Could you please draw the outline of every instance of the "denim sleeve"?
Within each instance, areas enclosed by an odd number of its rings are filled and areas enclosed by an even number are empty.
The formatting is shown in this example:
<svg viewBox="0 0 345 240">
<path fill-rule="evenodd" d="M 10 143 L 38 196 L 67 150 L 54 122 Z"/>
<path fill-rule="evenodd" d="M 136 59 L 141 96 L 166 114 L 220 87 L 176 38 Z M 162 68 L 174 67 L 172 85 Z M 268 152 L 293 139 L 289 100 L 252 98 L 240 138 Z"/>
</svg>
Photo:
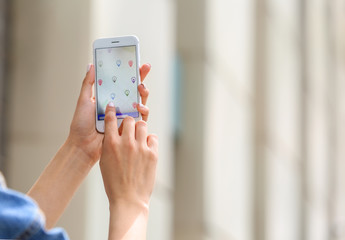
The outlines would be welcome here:
<svg viewBox="0 0 345 240">
<path fill-rule="evenodd" d="M 43 215 L 35 202 L 27 196 L 18 192 L 11 190 L 0 184 L 0 239 L 9 239 L 32 240 L 67 240 L 69 239 L 64 230 L 57 228 L 47 231 L 45 228 L 45 220 Z"/>
</svg>

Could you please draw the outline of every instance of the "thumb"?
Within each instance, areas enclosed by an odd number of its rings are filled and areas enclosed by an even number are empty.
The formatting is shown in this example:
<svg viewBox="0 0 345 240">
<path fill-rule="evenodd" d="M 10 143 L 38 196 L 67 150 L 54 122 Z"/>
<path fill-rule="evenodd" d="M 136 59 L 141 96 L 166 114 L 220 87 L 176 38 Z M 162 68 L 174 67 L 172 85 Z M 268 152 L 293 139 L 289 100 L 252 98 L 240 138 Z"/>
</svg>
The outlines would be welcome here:
<svg viewBox="0 0 345 240">
<path fill-rule="evenodd" d="M 105 136 L 109 135 L 110 136 L 118 135 L 118 131 L 116 114 L 115 107 L 113 102 L 109 102 L 106 108 L 105 113 L 104 123 L 105 125 Z"/>
<path fill-rule="evenodd" d="M 80 95 L 81 98 L 88 98 L 88 99 L 92 97 L 92 90 L 95 79 L 95 72 L 94 65 L 90 64 L 88 66 L 88 70 L 85 77 L 83 81 L 81 90 Z"/>
</svg>

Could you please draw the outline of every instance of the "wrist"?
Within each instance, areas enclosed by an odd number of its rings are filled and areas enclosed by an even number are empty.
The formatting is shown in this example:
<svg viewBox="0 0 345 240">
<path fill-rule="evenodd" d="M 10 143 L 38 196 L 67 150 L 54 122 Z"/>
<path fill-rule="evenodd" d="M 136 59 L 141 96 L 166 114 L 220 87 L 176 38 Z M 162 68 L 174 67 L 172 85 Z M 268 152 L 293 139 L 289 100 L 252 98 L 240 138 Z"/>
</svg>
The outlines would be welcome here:
<svg viewBox="0 0 345 240">
<path fill-rule="evenodd" d="M 109 235 L 109 239 L 113 240 L 122 239 L 135 239 L 139 240 L 146 239 L 146 233 L 148 218 L 149 208 L 144 204 L 139 204 L 134 202 L 126 201 L 122 199 L 110 204 L 110 212 Z"/>
<path fill-rule="evenodd" d="M 81 164 L 86 166 L 84 167 L 87 167 L 91 169 L 98 159 L 94 156 L 90 154 L 86 151 L 84 146 L 77 141 L 71 136 L 69 135 L 64 144 L 62 147 L 63 148 L 70 152 L 77 157 L 74 158 Z"/>
<path fill-rule="evenodd" d="M 149 211 L 149 205 L 143 201 L 139 201 L 124 199 L 118 199 L 110 201 L 109 199 L 109 208 L 110 212 L 128 212 L 129 210 L 134 212 L 143 214 L 143 215 L 148 217 Z"/>
</svg>

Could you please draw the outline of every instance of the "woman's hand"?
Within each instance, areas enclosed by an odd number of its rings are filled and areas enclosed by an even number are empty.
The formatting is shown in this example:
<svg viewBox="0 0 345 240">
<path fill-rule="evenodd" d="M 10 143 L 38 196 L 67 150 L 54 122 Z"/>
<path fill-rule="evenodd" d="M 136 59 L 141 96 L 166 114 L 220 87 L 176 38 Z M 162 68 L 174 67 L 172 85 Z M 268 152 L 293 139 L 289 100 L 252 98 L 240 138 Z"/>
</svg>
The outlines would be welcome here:
<svg viewBox="0 0 345 240">
<path fill-rule="evenodd" d="M 28 193 L 38 203 L 40 207 L 46 215 L 46 226 L 48 229 L 54 226 L 71 199 L 73 195 L 87 175 L 92 167 L 100 157 L 104 135 L 97 132 L 95 128 L 95 101 L 92 95 L 92 91 L 95 75 L 94 67 L 91 65 L 89 70 L 83 82 L 75 113 L 71 124 L 69 137 L 42 173 Z M 145 104 L 149 93 L 144 86 L 140 85 L 138 89 L 142 97 L 143 104 Z M 142 82 L 150 70 L 150 65 L 146 64 L 141 67 L 140 71 Z M 143 105 L 142 107 L 137 107 L 146 121 L 149 112 L 147 107 Z"/>
<path fill-rule="evenodd" d="M 100 158 L 102 146 L 103 134 L 97 133 L 95 126 L 95 110 L 96 112 L 95 100 L 92 93 L 93 86 L 95 79 L 95 70 L 93 65 L 91 65 L 84 79 L 74 115 L 70 128 L 70 133 L 67 142 L 75 146 L 84 152 L 87 157 L 86 161 L 92 165 Z M 149 114 L 149 108 L 145 106 L 149 93 L 149 91 L 144 84 L 139 84 L 138 89 L 142 99 L 142 104 L 137 106 L 138 111 L 142 114 L 143 121 L 146 121 Z M 151 65 L 145 63 L 140 69 L 141 82 L 143 82 L 145 78 L 151 69 Z"/>
<path fill-rule="evenodd" d="M 155 180 L 155 174 L 158 155 L 158 140 L 156 135 L 147 135 L 147 127 L 146 122 L 142 121 L 135 123 L 134 119 L 130 117 L 125 118 L 119 131 L 114 107 L 113 103 L 109 103 L 106 109 L 105 118 L 105 130 L 102 154 L 100 161 L 100 166 L 106 192 L 109 200 L 110 210 L 110 216 L 109 239 L 145 239 L 148 214 L 148 207 Z"/>
</svg>

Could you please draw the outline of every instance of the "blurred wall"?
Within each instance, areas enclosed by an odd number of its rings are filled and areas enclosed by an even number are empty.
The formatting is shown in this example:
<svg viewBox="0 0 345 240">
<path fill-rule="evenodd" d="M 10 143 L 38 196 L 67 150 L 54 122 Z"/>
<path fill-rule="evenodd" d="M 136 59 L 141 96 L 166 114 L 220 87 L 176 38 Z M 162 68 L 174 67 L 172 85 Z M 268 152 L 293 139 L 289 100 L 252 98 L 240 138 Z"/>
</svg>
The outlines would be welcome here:
<svg viewBox="0 0 345 240">
<path fill-rule="evenodd" d="M 177 1 L 177 49 L 181 62 L 181 114 L 176 144 L 175 193 L 175 239 L 302 239 L 344 239 L 344 136 L 344 106 L 345 60 L 344 18 L 345 0 L 292 1 L 260 0 L 239 1 L 235 0 L 225 1 L 218 0 L 188 1 Z"/>
<path fill-rule="evenodd" d="M 49 2 L 41 0 L 27 1 L 14 0 L 12 4 L 11 17 L 12 24 L 9 81 L 9 112 L 6 118 L 9 124 L 8 177 L 10 186 L 23 192 L 27 191 L 66 137 L 87 63 L 92 61 L 92 40 L 101 37 L 134 34 L 141 40 L 141 61 L 152 63 L 152 71 L 145 82 L 151 93 L 148 103 L 151 111 L 149 121 L 150 131 L 158 134 L 160 139 L 160 155 L 156 186 L 151 203 L 148 239 L 164 239 L 198 240 L 202 239 L 277 240 L 291 239 L 310 240 L 327 239 L 336 240 L 345 239 L 345 126 L 345 27 L 345 0 L 232 0 L 122 1 L 118 0 L 60 1 Z M 74 198 L 58 225 L 66 228 L 72 239 L 107 239 L 108 217 L 107 202 L 97 165 Z"/>
<path fill-rule="evenodd" d="M 181 90 L 182 95 L 181 106 L 180 128 L 177 134 L 176 170 L 175 223 L 175 239 L 197 240 L 204 239 L 251 239 L 251 177 L 252 135 L 251 116 L 252 112 L 253 14 L 254 2 L 250 1 L 195 0 L 187 1 L 179 0 L 178 4 L 177 33 L 177 50 L 181 60 Z"/>
<path fill-rule="evenodd" d="M 344 134 L 343 127 L 339 125 L 339 120 L 344 118 L 344 102 L 339 92 L 341 88 L 344 92 L 345 63 L 344 58 L 344 16 L 345 2 L 321 0 L 315 1 L 269 1 L 261 1 L 257 9 L 262 24 L 257 35 L 263 44 L 257 46 L 263 49 L 259 54 L 260 63 L 256 64 L 264 69 L 262 74 L 258 68 L 257 72 L 261 79 L 262 88 L 256 87 L 256 93 L 260 94 L 262 102 L 258 106 L 263 109 L 264 121 L 260 126 L 264 135 L 259 138 L 259 142 L 262 156 L 256 156 L 256 159 L 265 173 L 259 180 L 264 190 L 264 202 L 260 205 L 266 211 L 255 220 L 260 221 L 264 218 L 263 231 L 255 230 L 261 234 L 256 235 L 257 239 L 344 239 L 343 208 L 337 208 L 344 203 L 341 197 L 345 192 L 336 186 L 345 186 L 339 171 L 343 171 L 343 160 L 339 161 L 339 155 L 344 160 Z"/>
</svg>

